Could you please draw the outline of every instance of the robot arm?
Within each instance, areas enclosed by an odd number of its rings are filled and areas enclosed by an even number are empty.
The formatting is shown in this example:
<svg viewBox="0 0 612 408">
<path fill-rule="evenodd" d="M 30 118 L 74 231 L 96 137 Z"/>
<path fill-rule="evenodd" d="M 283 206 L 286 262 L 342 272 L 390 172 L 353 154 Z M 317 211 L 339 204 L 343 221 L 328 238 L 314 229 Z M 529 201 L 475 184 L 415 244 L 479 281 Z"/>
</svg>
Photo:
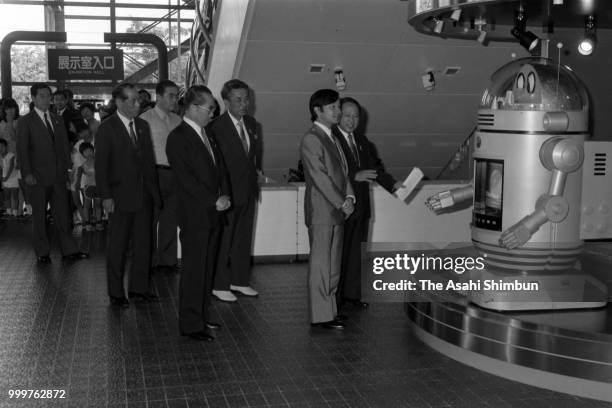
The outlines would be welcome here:
<svg viewBox="0 0 612 408">
<path fill-rule="evenodd" d="M 473 197 L 473 185 L 471 183 L 465 186 L 437 193 L 427 199 L 425 204 L 431 211 L 438 212 L 441 210 L 472 199 Z"/>
<path fill-rule="evenodd" d="M 540 150 L 540 159 L 543 165 L 552 172 L 548 193 L 540 196 L 536 202 L 535 211 L 522 219 L 502 233 L 498 242 L 503 248 L 511 249 L 521 246 L 526 243 L 541 226 L 548 222 L 559 223 L 565 219 L 569 211 L 569 204 L 563 196 L 567 175 L 579 169 L 582 165 L 584 157 L 583 147 L 574 139 L 554 138 L 544 143 Z"/>
</svg>

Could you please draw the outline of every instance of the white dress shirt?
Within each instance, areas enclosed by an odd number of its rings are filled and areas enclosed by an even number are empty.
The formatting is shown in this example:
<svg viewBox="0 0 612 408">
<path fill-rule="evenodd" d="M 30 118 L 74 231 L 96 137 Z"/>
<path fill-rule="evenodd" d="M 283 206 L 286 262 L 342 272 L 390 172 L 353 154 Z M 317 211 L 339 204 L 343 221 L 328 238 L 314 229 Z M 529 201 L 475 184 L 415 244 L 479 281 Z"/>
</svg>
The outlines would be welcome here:
<svg viewBox="0 0 612 408">
<path fill-rule="evenodd" d="M 240 127 L 242 126 L 246 140 L 246 142 L 249 152 L 250 150 L 250 141 L 249 134 L 244 123 L 244 117 L 240 120 L 236 119 L 229 111 L 228 114 L 232 121 L 239 136 L 240 136 Z"/>
<path fill-rule="evenodd" d="M 54 131 L 52 120 L 51 116 L 48 110 L 44 112 L 38 108 L 36 106 L 34 109 L 45 125 L 48 123 L 45 120 L 45 114 L 47 114 L 48 122 L 51 127 L 51 130 Z"/>
<path fill-rule="evenodd" d="M 206 147 L 209 152 L 209 153 L 212 158 L 214 164 L 216 164 L 216 160 L 210 142 L 202 129 L 197 123 L 185 116 L 183 119 L 198 135 Z"/>
<path fill-rule="evenodd" d="M 180 116 L 173 112 L 166 113 L 157 106 L 142 113 L 140 117 L 149 123 L 156 161 L 156 164 L 161 165 L 169 165 L 165 149 L 169 133 L 177 127 L 181 122 Z"/>
</svg>

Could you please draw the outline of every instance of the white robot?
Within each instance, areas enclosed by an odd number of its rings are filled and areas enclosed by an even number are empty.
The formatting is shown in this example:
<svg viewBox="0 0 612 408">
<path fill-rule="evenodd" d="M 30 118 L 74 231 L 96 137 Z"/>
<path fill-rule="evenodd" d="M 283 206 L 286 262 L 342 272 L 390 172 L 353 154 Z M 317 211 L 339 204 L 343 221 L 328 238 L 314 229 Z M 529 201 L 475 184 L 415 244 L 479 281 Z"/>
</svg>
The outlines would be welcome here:
<svg viewBox="0 0 612 408">
<path fill-rule="evenodd" d="M 437 213 L 467 200 L 473 200 L 472 240 L 480 256 L 484 256 L 486 268 L 482 271 L 474 271 L 471 278 L 508 282 L 538 283 L 539 291 L 524 292 L 482 289 L 469 294 L 470 301 L 484 307 L 499 310 L 519 310 L 589 308 L 604 306 L 607 300 L 607 287 L 581 269 L 579 260 L 584 238 L 602 238 L 612 236 L 612 228 L 607 223 L 612 197 L 602 181 L 610 182 L 606 174 L 598 180 L 596 174 L 598 152 L 603 148 L 610 152 L 610 143 L 584 142 L 588 135 L 588 95 L 584 86 L 571 69 L 544 58 L 532 57 L 512 61 L 493 74 L 491 85 L 484 93 L 478 115 L 478 128 L 474 135 L 474 180 L 467 186 L 438 193 L 428 199 L 426 205 Z M 585 197 L 583 187 L 594 189 L 601 184 L 601 188 Z M 593 205 L 583 205 L 587 196 Z"/>
</svg>

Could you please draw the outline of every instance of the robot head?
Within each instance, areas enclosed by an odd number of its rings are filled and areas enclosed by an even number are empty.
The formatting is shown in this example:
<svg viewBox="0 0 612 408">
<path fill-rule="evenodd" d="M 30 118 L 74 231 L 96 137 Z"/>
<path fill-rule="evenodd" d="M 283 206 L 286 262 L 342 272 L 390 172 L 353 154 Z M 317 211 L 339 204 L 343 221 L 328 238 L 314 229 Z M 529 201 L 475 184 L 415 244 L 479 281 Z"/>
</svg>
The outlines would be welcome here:
<svg viewBox="0 0 612 408">
<path fill-rule="evenodd" d="M 559 65 L 554 61 L 539 57 L 530 57 L 512 61 L 499 69 L 492 75 L 490 86 L 485 91 L 482 98 L 480 108 L 485 109 L 523 111 L 578 111 L 587 112 L 589 107 L 587 89 L 569 67 L 563 65 Z"/>
</svg>

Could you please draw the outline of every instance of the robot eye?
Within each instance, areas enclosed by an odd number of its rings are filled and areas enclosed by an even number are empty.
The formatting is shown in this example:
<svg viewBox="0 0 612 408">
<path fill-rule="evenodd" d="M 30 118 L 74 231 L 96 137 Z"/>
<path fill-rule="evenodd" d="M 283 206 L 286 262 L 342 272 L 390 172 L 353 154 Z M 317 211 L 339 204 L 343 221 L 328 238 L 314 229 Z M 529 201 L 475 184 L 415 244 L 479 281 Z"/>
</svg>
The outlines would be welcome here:
<svg viewBox="0 0 612 408">
<path fill-rule="evenodd" d="M 536 81 L 535 74 L 532 72 L 528 74 L 527 81 L 527 89 L 528 93 L 534 93 L 535 89 L 535 85 Z"/>
<path fill-rule="evenodd" d="M 523 74 L 521 73 L 520 73 L 517 78 L 516 83 L 516 87 L 519 89 L 523 89 L 524 87 L 525 79 Z"/>
</svg>

